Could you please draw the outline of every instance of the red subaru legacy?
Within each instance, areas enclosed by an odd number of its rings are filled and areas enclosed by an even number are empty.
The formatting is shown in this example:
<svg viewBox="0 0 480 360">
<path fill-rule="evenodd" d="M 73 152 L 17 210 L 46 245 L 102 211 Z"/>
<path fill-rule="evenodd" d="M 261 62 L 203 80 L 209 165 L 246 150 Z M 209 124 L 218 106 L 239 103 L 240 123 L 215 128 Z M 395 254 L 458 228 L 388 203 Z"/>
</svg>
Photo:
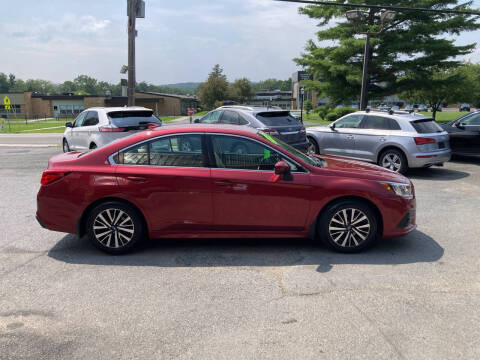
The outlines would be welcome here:
<svg viewBox="0 0 480 360">
<path fill-rule="evenodd" d="M 188 238 L 305 237 L 314 236 L 336 251 L 353 252 L 367 248 L 380 238 L 402 236 L 415 229 L 415 198 L 413 186 L 409 180 L 401 175 L 370 164 L 335 157 L 306 155 L 266 133 L 246 127 L 230 126 L 187 125 L 161 127 L 142 132 L 88 152 L 71 152 L 50 158 L 47 170 L 43 173 L 37 199 L 37 218 L 41 225 L 51 230 L 86 235 L 95 246 L 108 253 L 119 254 L 129 252 L 146 236 L 153 238 Z"/>
</svg>

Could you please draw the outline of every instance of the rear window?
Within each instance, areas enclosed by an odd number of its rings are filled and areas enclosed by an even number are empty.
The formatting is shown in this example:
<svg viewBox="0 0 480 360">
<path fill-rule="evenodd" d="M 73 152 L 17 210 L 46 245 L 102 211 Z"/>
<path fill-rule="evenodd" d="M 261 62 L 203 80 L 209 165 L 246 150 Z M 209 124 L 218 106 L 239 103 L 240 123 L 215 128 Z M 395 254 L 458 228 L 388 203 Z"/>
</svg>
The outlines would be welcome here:
<svg viewBox="0 0 480 360">
<path fill-rule="evenodd" d="M 430 133 L 442 132 L 444 130 L 432 119 L 423 119 L 421 120 L 412 121 L 411 123 L 412 125 L 419 134 Z"/>
<path fill-rule="evenodd" d="M 154 114 L 153 116 L 153 111 L 118 111 L 114 112 L 110 112 L 107 114 L 109 119 L 112 124 L 118 127 L 122 127 L 139 126 L 139 125 L 152 123 L 155 124 L 162 125 L 162 123 Z"/>
<path fill-rule="evenodd" d="M 280 111 L 273 112 L 264 112 L 256 114 L 256 118 L 264 124 L 268 126 L 280 126 L 299 125 L 295 118 L 287 111 L 284 112 Z"/>
</svg>

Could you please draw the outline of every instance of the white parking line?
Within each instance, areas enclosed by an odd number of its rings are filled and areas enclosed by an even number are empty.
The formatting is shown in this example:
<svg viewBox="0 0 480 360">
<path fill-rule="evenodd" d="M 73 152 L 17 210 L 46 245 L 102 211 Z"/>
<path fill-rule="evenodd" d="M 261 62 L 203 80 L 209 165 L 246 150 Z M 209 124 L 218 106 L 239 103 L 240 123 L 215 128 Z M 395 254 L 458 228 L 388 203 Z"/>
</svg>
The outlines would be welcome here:
<svg viewBox="0 0 480 360">
<path fill-rule="evenodd" d="M 60 147 L 60 144 L 0 144 L 0 147 L 33 147 L 37 148 L 50 147 Z"/>
</svg>

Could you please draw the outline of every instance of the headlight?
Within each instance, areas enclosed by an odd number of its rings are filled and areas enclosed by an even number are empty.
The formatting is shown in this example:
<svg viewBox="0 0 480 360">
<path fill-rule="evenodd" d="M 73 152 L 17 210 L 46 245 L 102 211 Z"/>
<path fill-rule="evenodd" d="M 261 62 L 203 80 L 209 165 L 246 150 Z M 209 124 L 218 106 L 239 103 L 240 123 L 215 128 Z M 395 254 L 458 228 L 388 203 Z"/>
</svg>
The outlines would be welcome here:
<svg viewBox="0 0 480 360">
<path fill-rule="evenodd" d="M 391 191 L 397 195 L 402 197 L 405 198 L 411 198 L 413 197 L 413 193 L 411 184 L 400 183 L 384 181 L 378 181 L 378 183 L 388 190 Z"/>
</svg>

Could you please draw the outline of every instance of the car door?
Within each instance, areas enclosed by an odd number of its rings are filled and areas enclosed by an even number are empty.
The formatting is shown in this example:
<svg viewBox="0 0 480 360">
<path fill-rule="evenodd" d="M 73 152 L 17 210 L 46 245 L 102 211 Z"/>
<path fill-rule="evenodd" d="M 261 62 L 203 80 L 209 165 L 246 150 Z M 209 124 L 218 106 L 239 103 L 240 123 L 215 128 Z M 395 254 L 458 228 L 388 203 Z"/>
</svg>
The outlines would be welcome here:
<svg viewBox="0 0 480 360">
<path fill-rule="evenodd" d="M 322 153 L 333 155 L 349 157 L 355 157 L 355 135 L 357 134 L 357 130 L 364 116 L 363 114 L 350 114 L 338 120 L 330 126 L 331 131 L 325 133 L 325 143 L 322 142 Z"/>
<path fill-rule="evenodd" d="M 261 142 L 239 136 L 222 134 L 223 135 L 208 135 L 216 167 L 211 170 L 213 185 L 214 224 L 217 231 L 255 232 L 260 231 L 297 231 L 305 229 L 307 216 L 309 212 L 311 190 L 310 179 L 310 174 L 303 169 L 297 164 Z M 285 160 L 290 164 L 293 176 L 291 180 L 286 180 L 274 175 L 274 164 L 280 160 Z M 233 151 L 239 145 L 247 151 L 240 153 Z"/>
<path fill-rule="evenodd" d="M 453 152 L 467 154 L 480 154 L 480 113 L 475 113 L 464 117 L 453 123 L 451 127 L 447 130 L 450 136 L 450 145 Z"/>
<path fill-rule="evenodd" d="M 372 162 L 376 162 L 378 151 L 382 146 L 386 142 L 393 138 L 397 133 L 401 131 L 401 128 L 396 120 L 391 118 L 375 115 L 366 115 L 356 132 L 355 137 L 355 153 L 356 158 Z"/>
<path fill-rule="evenodd" d="M 161 232 L 161 236 L 181 231 L 199 231 L 211 229 L 213 216 L 212 197 L 212 184 L 204 142 L 204 134 L 166 135 L 128 148 L 118 153 L 115 162 L 119 164 L 116 173 L 121 195 L 139 206 L 147 218 L 148 224 L 152 231 Z"/>
<path fill-rule="evenodd" d="M 83 123 L 87 114 L 87 112 L 83 112 L 76 118 L 71 129 L 70 133 L 70 137 L 66 137 L 69 144 L 71 150 L 78 150 L 80 149 L 79 142 L 79 137 Z"/>
<path fill-rule="evenodd" d="M 92 132 L 98 131 L 99 116 L 97 111 L 88 111 L 84 119 L 82 126 L 77 129 L 77 136 L 78 142 L 77 142 L 79 149 L 90 149 L 90 141 Z M 100 144 L 95 144 L 98 145 Z"/>
</svg>

